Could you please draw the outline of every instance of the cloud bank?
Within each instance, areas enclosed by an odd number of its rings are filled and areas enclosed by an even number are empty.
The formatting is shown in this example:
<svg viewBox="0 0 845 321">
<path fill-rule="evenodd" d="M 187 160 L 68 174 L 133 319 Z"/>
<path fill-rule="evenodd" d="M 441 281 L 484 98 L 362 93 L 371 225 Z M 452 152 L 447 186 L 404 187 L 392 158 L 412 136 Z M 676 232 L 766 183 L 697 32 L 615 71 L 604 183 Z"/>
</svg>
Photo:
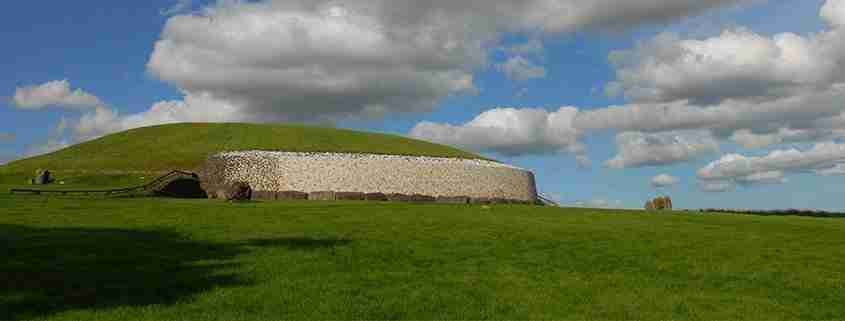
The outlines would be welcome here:
<svg viewBox="0 0 845 321">
<path fill-rule="evenodd" d="M 123 116 L 100 111 L 85 118 L 86 132 L 107 132 L 132 126 L 167 121 L 180 121 L 321 122 L 350 118 L 377 118 L 389 113 L 415 113 L 432 111 L 445 96 L 477 93 L 473 73 L 489 66 L 489 48 L 496 48 L 501 33 L 562 33 L 592 29 L 618 29 L 644 24 L 670 21 L 722 6 L 748 2 L 740 0 L 641 0 L 620 2 L 613 0 L 586 1 L 564 0 L 439 0 L 429 1 L 397 0 L 295 1 L 267 0 L 258 2 L 221 1 L 197 11 L 169 18 L 147 64 L 150 74 L 181 89 L 185 96 L 181 101 L 161 102 L 142 113 Z M 514 80 L 542 77 L 546 71 L 521 56 L 542 51 L 542 44 L 530 42 L 509 52 L 511 56 L 500 66 Z M 168 13 L 178 13 L 188 7 L 189 1 L 179 1 Z"/>
<path fill-rule="evenodd" d="M 611 53 L 609 59 L 616 70 L 616 78 L 605 89 L 610 94 L 622 96 L 629 102 L 623 105 L 594 108 L 567 107 L 569 121 L 545 126 L 566 134 L 568 145 L 577 146 L 582 137 L 601 132 L 616 133 L 617 155 L 605 163 L 610 168 L 625 168 L 676 164 L 720 151 L 720 142 L 730 141 L 748 149 L 763 148 L 777 144 L 828 141 L 845 136 L 845 58 L 845 0 L 827 0 L 819 12 L 820 19 L 827 24 L 827 29 L 817 33 L 802 35 L 787 32 L 768 36 L 743 28 L 728 29 L 715 36 L 701 39 L 683 39 L 677 35 L 665 33 L 639 44 L 634 48 Z M 449 130 L 473 128 L 472 122 L 460 125 L 426 123 L 427 133 L 421 136 L 416 128 L 409 133 L 414 137 L 463 146 L 484 146 L 487 150 L 498 151 L 497 147 L 490 143 L 479 144 L 476 136 L 448 134 Z M 731 190 L 736 184 L 745 185 L 787 182 L 783 175 L 793 170 L 774 168 L 727 177 L 728 182 L 703 184 L 703 189 L 713 191 Z M 546 146 L 555 139 L 542 135 L 533 135 L 534 140 L 520 140 L 520 146 Z M 486 136 L 502 135 L 505 126 L 487 126 Z M 531 127 L 531 123 L 524 119 L 512 119 L 511 127 Z M 532 154 L 536 149 L 515 150 L 520 154 Z M 834 174 L 836 170 L 810 169 L 822 173 Z M 510 113 L 517 113 L 520 108 L 511 108 Z M 579 149 L 579 157 L 583 157 L 583 149 Z M 737 156 L 725 155 L 722 160 Z M 549 147 L 538 151 L 549 152 Z M 514 150 L 504 146 L 512 154 Z"/>
</svg>

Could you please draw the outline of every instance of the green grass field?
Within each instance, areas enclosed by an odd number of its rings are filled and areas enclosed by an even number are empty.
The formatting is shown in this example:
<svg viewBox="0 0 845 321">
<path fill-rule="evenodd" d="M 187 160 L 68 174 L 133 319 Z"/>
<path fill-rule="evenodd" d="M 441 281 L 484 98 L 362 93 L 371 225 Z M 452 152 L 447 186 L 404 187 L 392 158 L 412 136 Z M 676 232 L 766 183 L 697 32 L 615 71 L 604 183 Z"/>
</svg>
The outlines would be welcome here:
<svg viewBox="0 0 845 321">
<path fill-rule="evenodd" d="M 482 319 L 639 320 L 831 320 L 845 317 L 845 220 L 791 217 L 673 214 L 516 206 L 468 206 L 341 202 L 224 203 L 219 201 L 141 198 L 119 199 L 68 199 L 0 195 L 0 320 L 271 320 L 294 319 L 323 320 L 371 319 L 456 320 Z"/>
<path fill-rule="evenodd" d="M 177 169 L 191 170 L 200 166 L 210 154 L 226 151 L 253 150 L 273 151 L 366 153 L 464 158 L 483 158 L 480 156 L 450 147 L 394 135 L 371 133 L 341 129 L 288 125 L 273 125 L 226 123 L 183 123 L 140 128 L 110 135 L 80 144 L 52 153 L 9 163 L 0 167 L 0 175 L 33 175 L 37 169 L 48 169 L 65 176 L 88 172 L 99 174 L 120 174 L 140 172 L 166 172 Z"/>
</svg>

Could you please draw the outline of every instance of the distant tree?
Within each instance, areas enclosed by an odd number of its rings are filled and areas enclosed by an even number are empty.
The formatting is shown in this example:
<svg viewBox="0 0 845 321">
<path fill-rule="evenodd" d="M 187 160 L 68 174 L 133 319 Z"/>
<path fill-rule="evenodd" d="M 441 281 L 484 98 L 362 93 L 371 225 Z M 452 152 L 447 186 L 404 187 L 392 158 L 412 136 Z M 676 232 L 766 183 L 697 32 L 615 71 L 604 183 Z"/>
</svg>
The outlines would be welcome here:
<svg viewBox="0 0 845 321">
<path fill-rule="evenodd" d="M 645 206 L 646 210 L 672 210 L 673 206 L 671 198 L 667 196 L 661 196 L 663 197 L 658 197 L 653 200 L 648 201 Z"/>
</svg>

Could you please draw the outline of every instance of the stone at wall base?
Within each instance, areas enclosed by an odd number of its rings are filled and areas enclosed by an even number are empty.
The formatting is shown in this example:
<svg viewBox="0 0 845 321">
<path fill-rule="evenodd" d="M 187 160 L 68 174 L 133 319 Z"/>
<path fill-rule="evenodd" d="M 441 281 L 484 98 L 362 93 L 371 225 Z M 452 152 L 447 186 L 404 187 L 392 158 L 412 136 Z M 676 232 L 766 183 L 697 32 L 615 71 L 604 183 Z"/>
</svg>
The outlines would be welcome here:
<svg viewBox="0 0 845 321">
<path fill-rule="evenodd" d="M 308 200 L 325 201 L 332 201 L 336 200 L 336 193 L 332 191 L 318 191 L 316 192 L 312 192 L 308 194 Z"/>
<path fill-rule="evenodd" d="M 271 201 L 277 200 L 276 199 L 276 193 L 271 191 L 253 191 L 252 194 L 252 200 Z"/>
<path fill-rule="evenodd" d="M 463 196 L 453 197 L 439 196 L 435 199 L 437 203 L 450 204 L 467 204 L 470 202 L 470 198 L 468 197 Z"/>
<path fill-rule="evenodd" d="M 367 193 L 364 195 L 364 199 L 368 201 L 388 201 L 388 196 L 383 193 Z"/>
<path fill-rule="evenodd" d="M 490 204 L 508 204 L 512 203 L 512 201 L 507 199 L 501 198 L 491 198 L 490 200 Z"/>
<path fill-rule="evenodd" d="M 492 202 L 490 198 L 482 197 L 478 198 L 471 198 L 470 200 L 470 204 L 491 204 Z"/>
<path fill-rule="evenodd" d="M 276 200 L 284 201 L 287 200 L 306 200 L 309 198 L 309 194 L 307 193 L 296 191 L 283 191 L 279 192 L 276 192 Z"/>
<path fill-rule="evenodd" d="M 386 194 L 388 201 L 395 202 L 410 202 L 413 200 L 412 199 L 411 195 L 397 193 Z"/>
<path fill-rule="evenodd" d="M 415 194 L 411 196 L 411 201 L 414 202 L 435 202 L 437 198 L 430 196 L 418 194 Z"/>
<path fill-rule="evenodd" d="M 364 200 L 365 198 L 365 194 L 361 192 L 336 192 L 335 195 L 336 200 L 350 200 L 357 201 Z"/>
</svg>

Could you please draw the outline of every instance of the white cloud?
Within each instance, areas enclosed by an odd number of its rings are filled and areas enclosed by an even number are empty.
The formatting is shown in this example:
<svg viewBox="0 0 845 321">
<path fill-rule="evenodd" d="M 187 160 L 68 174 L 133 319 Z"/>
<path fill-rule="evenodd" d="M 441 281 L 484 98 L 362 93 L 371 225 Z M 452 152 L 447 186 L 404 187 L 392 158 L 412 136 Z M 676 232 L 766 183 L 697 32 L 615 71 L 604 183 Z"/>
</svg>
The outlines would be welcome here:
<svg viewBox="0 0 845 321">
<path fill-rule="evenodd" d="M 71 145 L 73 140 L 65 135 L 69 125 L 68 119 L 62 118 L 55 128 L 52 129 L 46 142 L 30 145 L 24 153 L 24 157 L 30 157 L 48 153 L 65 148 Z"/>
<path fill-rule="evenodd" d="M 832 30 L 804 37 L 793 33 L 783 33 L 768 37 L 743 29 L 726 30 L 721 35 L 703 40 L 682 39 L 670 34 L 663 34 L 646 43 L 641 44 L 634 50 L 618 51 L 611 54 L 611 60 L 617 64 L 617 80 L 608 87 L 610 93 L 619 92 L 635 102 L 665 102 L 687 99 L 696 104 L 714 104 L 730 98 L 764 101 L 808 91 L 824 89 L 843 80 L 842 56 L 845 52 L 845 31 L 836 26 Z"/>
<path fill-rule="evenodd" d="M 622 202 L 619 200 L 610 200 L 602 198 L 598 198 L 593 200 L 585 201 L 578 201 L 571 205 L 575 207 L 593 208 L 608 209 L 615 209 L 622 208 Z"/>
<path fill-rule="evenodd" d="M 471 121 L 461 125 L 453 125 L 428 122 L 422 122 L 416 125 L 410 132 L 410 136 L 439 143 L 463 147 L 483 151 L 492 151 L 507 155 L 519 155 L 536 153 L 569 152 L 580 154 L 582 147 L 578 142 L 578 132 L 572 127 L 572 120 L 578 110 L 570 107 L 564 107 L 555 112 L 551 112 L 541 109 L 528 109 L 498 108 L 484 112 Z"/>
<path fill-rule="evenodd" d="M 707 132 L 671 132 L 657 133 L 625 132 L 617 135 L 616 140 L 619 153 L 605 164 L 611 168 L 625 168 L 649 166 L 663 166 L 687 161 L 701 155 L 718 152 L 719 146 L 716 140 Z"/>
<path fill-rule="evenodd" d="M 732 181 L 700 181 L 698 185 L 701 190 L 705 192 L 714 193 L 728 192 L 735 190 L 736 186 Z"/>
<path fill-rule="evenodd" d="M 731 139 L 743 147 L 750 149 L 762 148 L 771 145 L 792 142 L 807 141 L 822 138 L 834 136 L 833 130 L 826 128 L 794 129 L 788 128 L 779 128 L 777 131 L 765 134 L 757 134 L 748 129 L 737 130 L 732 134 Z"/>
<path fill-rule="evenodd" d="M 746 148 L 759 148 L 782 143 L 831 140 L 845 135 L 845 75 L 845 30 L 840 30 L 839 24 L 830 23 L 832 29 L 807 36 L 785 33 L 767 37 L 742 29 L 727 30 L 718 36 L 702 40 L 680 39 L 676 36 L 664 34 L 631 50 L 611 54 L 611 60 L 616 64 L 618 79 L 610 87 L 624 93 L 633 101 L 627 104 L 587 110 L 568 107 L 572 116 L 566 133 L 575 138 L 569 145 L 578 145 L 577 139 L 598 131 L 617 131 L 618 155 L 605 164 L 617 168 L 666 165 L 686 161 L 696 156 L 718 151 L 718 139 L 729 139 Z M 820 14 L 830 21 L 835 19 L 841 0 L 829 0 Z M 552 138 L 535 134 L 533 143 L 523 142 L 519 145 L 544 146 Z M 700 139 L 684 140 L 676 137 L 678 132 L 696 132 Z M 545 152 L 549 149 L 524 149 L 519 153 Z M 461 143 L 447 135 L 451 138 L 438 141 L 449 143 Z"/>
<path fill-rule="evenodd" d="M 7 164 L 18 159 L 18 157 L 14 155 L 8 154 L 0 154 L 0 166 Z"/>
<path fill-rule="evenodd" d="M 20 87 L 16 89 L 15 94 L 12 101 L 15 107 L 26 110 L 37 110 L 49 107 L 64 108 L 78 110 L 96 108 L 104 105 L 99 98 L 80 89 L 70 90 L 70 84 L 68 80 L 57 80 L 44 83 L 40 85 Z"/>
<path fill-rule="evenodd" d="M 192 0 L 177 0 L 177 2 L 167 9 L 160 10 L 160 14 L 164 16 L 170 16 L 176 14 L 182 13 L 188 10 L 192 7 Z"/>
<path fill-rule="evenodd" d="M 814 173 L 820 176 L 840 176 L 845 175 L 845 164 L 840 163 L 829 167 L 822 168 L 815 170 L 814 169 Z"/>
<path fill-rule="evenodd" d="M 737 177 L 736 182 L 743 185 L 770 184 L 782 184 L 787 182 L 788 180 L 784 177 L 784 173 L 781 171 L 770 171 L 766 172 L 759 172 L 755 173 L 745 176 Z"/>
<path fill-rule="evenodd" d="M 783 178 L 784 172 L 814 172 L 820 175 L 826 173 L 833 174 L 840 163 L 845 163 L 845 144 L 839 144 L 831 142 L 817 144 L 809 150 L 801 151 L 796 149 L 782 150 L 775 150 L 764 156 L 745 156 L 737 154 L 728 154 L 702 168 L 698 172 L 699 179 L 706 180 L 734 180 L 739 183 L 751 184 L 756 183 L 783 183 L 787 181 Z"/>
<path fill-rule="evenodd" d="M 295 121 L 332 119 L 378 115 L 390 112 L 423 112 L 432 110 L 440 99 L 449 95 L 476 92 L 473 71 L 486 66 L 488 44 L 495 44 L 502 32 L 554 33 L 575 31 L 587 28 L 617 28 L 676 19 L 721 6 L 749 1 L 737 0 L 642 0 L 621 2 L 614 0 L 585 1 L 565 0 L 439 0 L 429 1 L 399 0 L 293 1 L 268 0 L 258 2 L 222 1 L 195 14 L 175 16 L 169 19 L 148 63 L 150 73 L 182 89 L 189 95 L 211 96 L 224 101 L 246 113 L 268 121 Z M 544 70 L 525 61 L 513 60 L 506 68 L 517 79 L 540 76 Z M 523 50 L 537 50 L 537 43 L 529 43 Z"/>
<path fill-rule="evenodd" d="M 505 62 L 497 66 L 500 71 L 504 72 L 507 77 L 513 80 L 519 81 L 523 81 L 536 78 L 543 78 L 546 76 L 546 72 L 545 68 L 538 66 L 520 56 L 510 58 Z"/>
<path fill-rule="evenodd" d="M 828 0 L 823 6 L 821 10 L 821 17 L 828 23 L 834 26 L 840 26 L 845 25 L 845 1 L 833 0 Z"/>
<path fill-rule="evenodd" d="M 0 133 L 0 143 L 12 142 L 13 141 L 16 139 L 16 135 L 12 133 Z"/>
<path fill-rule="evenodd" d="M 519 56 L 520 55 L 538 55 L 544 53 L 545 49 L 544 45 L 540 40 L 536 39 L 532 39 L 527 42 L 511 46 L 505 49 L 506 52 Z"/>
<path fill-rule="evenodd" d="M 575 158 L 577 167 L 583 169 L 588 169 L 592 167 L 592 161 L 587 155 L 583 154 L 577 154 Z"/>
<path fill-rule="evenodd" d="M 523 32 L 538 36 L 548 33 L 569 32 L 590 29 L 621 28 L 682 18 L 717 7 L 751 1 L 735 0 L 640 0 L 620 2 L 616 0 L 581 1 L 569 0 L 437 0 L 429 1 L 399 0 L 323 0 L 300 2 L 280 0 L 251 1 L 225 0 L 201 9 L 169 18 L 147 64 L 148 73 L 179 88 L 184 94 L 183 100 L 160 102 L 141 113 L 120 115 L 93 95 L 78 89 L 72 92 L 66 80 L 18 89 L 15 99 L 18 108 L 37 109 L 52 106 L 86 110 L 79 120 L 70 122 L 75 141 L 135 127 L 173 122 L 198 121 L 246 121 L 250 122 L 327 121 L 352 117 L 378 117 L 387 113 L 431 111 L 439 100 L 450 95 L 477 92 L 472 73 L 486 66 L 490 48 L 497 46 L 502 32 Z M 566 150 L 580 154 L 581 148 L 572 121 L 576 109 L 566 108 L 534 119 L 535 111 L 493 112 L 462 126 L 422 123 L 414 131 L 452 142 L 513 154 Z M 496 122 L 501 115 L 544 127 L 539 130 Z M 516 64 L 528 68 L 526 72 L 513 70 L 514 77 L 539 76 L 541 68 L 530 64 Z M 179 1 L 165 14 L 184 12 L 190 7 L 190 1 Z M 529 43 L 522 49 L 527 53 L 540 49 L 542 44 Z M 442 138 L 443 133 L 455 133 L 459 138 Z M 504 133 L 524 136 L 496 136 Z"/>
<path fill-rule="evenodd" d="M 661 188 L 668 187 L 676 185 L 680 182 L 679 178 L 672 176 L 668 174 L 661 174 L 652 178 L 650 182 L 652 187 L 657 188 Z"/>
<path fill-rule="evenodd" d="M 838 116 L 845 108 L 845 84 L 837 84 L 822 92 L 808 92 L 764 102 L 728 99 L 718 104 L 705 107 L 695 106 L 686 101 L 678 101 L 666 103 L 635 103 L 580 112 L 575 122 L 577 127 L 584 131 L 607 130 L 638 131 L 669 131 L 683 129 L 707 129 L 732 132 L 741 129 L 765 129 L 773 126 L 809 126 L 814 121 L 822 121 L 827 118 Z"/>
</svg>

